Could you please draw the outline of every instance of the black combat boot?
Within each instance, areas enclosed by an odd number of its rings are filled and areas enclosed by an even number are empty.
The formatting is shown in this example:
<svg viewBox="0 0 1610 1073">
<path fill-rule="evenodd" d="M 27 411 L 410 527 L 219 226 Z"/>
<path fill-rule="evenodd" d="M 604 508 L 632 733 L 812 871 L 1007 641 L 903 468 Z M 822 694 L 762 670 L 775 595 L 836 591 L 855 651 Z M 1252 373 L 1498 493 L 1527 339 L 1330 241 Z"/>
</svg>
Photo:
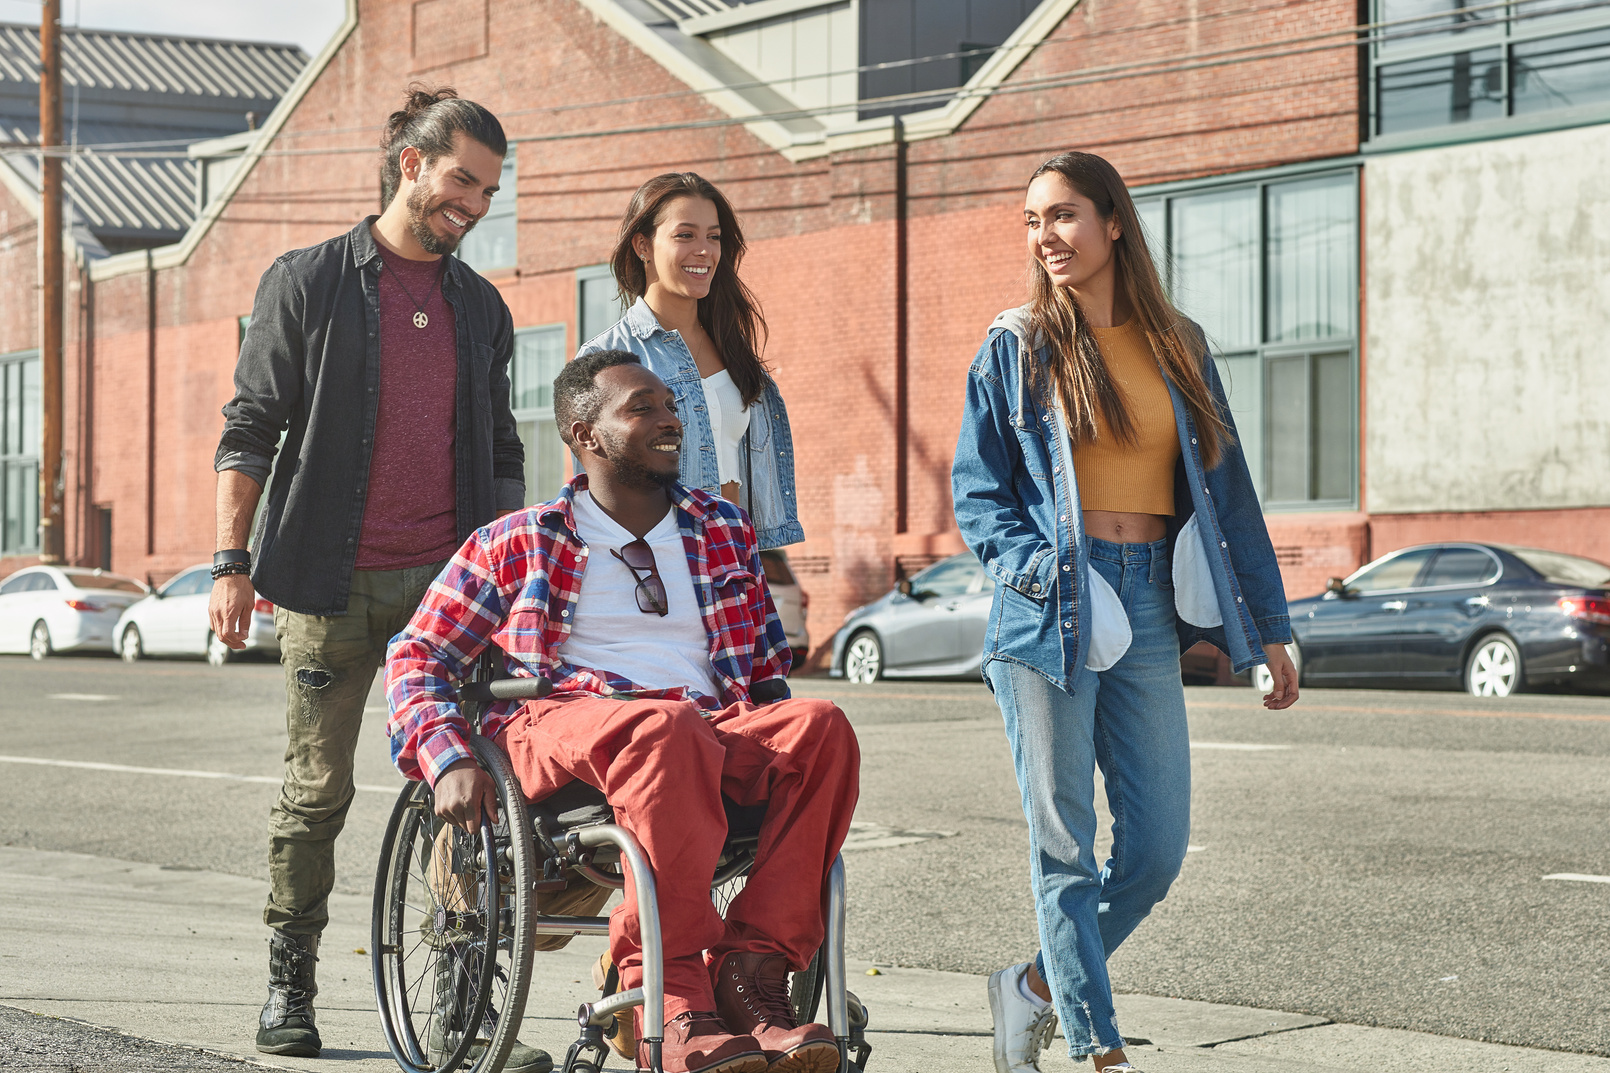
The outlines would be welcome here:
<svg viewBox="0 0 1610 1073">
<path fill-rule="evenodd" d="M 319 937 L 301 936 L 275 930 L 270 941 L 270 975 L 268 999 L 262 1010 L 255 1048 L 264 1053 L 296 1057 L 318 1057 L 323 1046 L 314 1021 L 313 1000 L 317 994 L 315 975 Z"/>
</svg>

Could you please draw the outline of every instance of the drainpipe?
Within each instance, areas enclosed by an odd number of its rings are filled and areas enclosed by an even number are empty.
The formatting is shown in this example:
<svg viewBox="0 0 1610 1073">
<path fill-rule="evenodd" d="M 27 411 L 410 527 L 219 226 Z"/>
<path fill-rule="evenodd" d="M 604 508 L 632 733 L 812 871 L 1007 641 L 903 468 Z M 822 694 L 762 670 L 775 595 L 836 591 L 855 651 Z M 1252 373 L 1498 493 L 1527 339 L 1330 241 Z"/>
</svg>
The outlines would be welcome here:
<svg viewBox="0 0 1610 1073">
<path fill-rule="evenodd" d="M 909 472 L 908 279 L 907 174 L 907 148 L 903 120 L 896 115 L 893 126 L 895 153 L 894 165 L 895 273 L 895 325 L 894 398 L 895 448 L 894 482 L 895 486 L 895 533 L 902 534 L 909 530 L 908 502 Z"/>
<path fill-rule="evenodd" d="M 156 294 L 157 276 L 152 252 L 148 247 L 146 251 L 147 269 L 147 357 L 146 516 L 146 555 L 154 555 L 156 504 L 155 484 L 156 474 L 156 443 L 157 301 Z"/>
</svg>

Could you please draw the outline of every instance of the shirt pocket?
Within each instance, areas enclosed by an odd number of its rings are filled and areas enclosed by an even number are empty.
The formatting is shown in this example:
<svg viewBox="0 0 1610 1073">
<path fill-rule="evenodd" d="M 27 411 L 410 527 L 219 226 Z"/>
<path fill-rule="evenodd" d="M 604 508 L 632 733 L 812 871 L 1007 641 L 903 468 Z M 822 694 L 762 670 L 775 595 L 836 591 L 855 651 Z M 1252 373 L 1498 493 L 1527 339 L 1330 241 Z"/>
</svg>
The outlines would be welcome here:
<svg viewBox="0 0 1610 1073">
<path fill-rule="evenodd" d="M 1022 417 L 1014 415 L 1012 419 L 1025 469 L 1030 476 L 1041 481 L 1049 480 L 1051 469 L 1051 454 L 1048 437 L 1051 430 L 1048 422 L 1040 422 L 1032 416 Z"/>
</svg>

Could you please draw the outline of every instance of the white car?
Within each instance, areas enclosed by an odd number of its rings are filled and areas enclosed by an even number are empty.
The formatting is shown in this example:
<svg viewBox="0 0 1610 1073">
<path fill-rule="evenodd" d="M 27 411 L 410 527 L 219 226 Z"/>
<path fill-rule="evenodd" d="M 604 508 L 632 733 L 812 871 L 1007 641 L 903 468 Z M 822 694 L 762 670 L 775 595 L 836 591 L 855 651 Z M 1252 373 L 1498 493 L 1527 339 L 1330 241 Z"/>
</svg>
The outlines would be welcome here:
<svg viewBox="0 0 1610 1073">
<path fill-rule="evenodd" d="M 39 661 L 56 652 L 81 651 L 111 651 L 114 647 L 115 627 L 123 610 L 146 595 L 148 589 L 136 580 L 96 569 L 44 566 L 21 569 L 0 582 L 0 652 L 27 653 Z"/>
<path fill-rule="evenodd" d="M 202 564 L 183 570 L 150 595 L 128 607 L 115 627 L 117 650 L 125 661 L 134 662 L 146 656 L 169 655 L 205 656 L 210 664 L 219 666 L 244 653 L 229 649 L 211 633 L 208 608 L 213 582 L 210 564 Z M 273 621 L 273 604 L 259 597 L 255 601 L 245 650 L 276 658 L 280 654 Z"/>
<path fill-rule="evenodd" d="M 794 655 L 793 663 L 796 668 L 803 666 L 809 653 L 809 642 L 806 623 L 810 596 L 800 587 L 783 550 L 764 550 L 761 554 L 769 590 L 789 645 Z"/>
</svg>

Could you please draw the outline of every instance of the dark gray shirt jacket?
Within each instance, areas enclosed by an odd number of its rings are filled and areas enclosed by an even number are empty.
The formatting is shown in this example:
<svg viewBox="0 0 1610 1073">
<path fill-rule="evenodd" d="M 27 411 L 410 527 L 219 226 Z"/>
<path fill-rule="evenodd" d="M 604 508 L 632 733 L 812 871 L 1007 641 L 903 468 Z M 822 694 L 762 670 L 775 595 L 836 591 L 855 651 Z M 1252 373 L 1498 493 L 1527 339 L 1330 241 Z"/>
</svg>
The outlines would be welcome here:
<svg viewBox="0 0 1610 1073">
<path fill-rule="evenodd" d="M 379 279 L 383 266 L 369 217 L 343 236 L 280 256 L 261 279 L 235 373 L 235 397 L 222 409 L 226 419 L 214 469 L 239 470 L 269 488 L 254 540 L 252 580 L 258 593 L 275 604 L 305 615 L 341 615 L 346 611 L 363 519 L 380 386 Z M 460 540 L 504 511 L 524 506 L 524 453 L 511 410 L 508 368 L 513 348 L 513 319 L 495 287 L 449 254 L 440 287 L 455 313 L 457 342 L 456 422 L 457 518 Z"/>
</svg>

